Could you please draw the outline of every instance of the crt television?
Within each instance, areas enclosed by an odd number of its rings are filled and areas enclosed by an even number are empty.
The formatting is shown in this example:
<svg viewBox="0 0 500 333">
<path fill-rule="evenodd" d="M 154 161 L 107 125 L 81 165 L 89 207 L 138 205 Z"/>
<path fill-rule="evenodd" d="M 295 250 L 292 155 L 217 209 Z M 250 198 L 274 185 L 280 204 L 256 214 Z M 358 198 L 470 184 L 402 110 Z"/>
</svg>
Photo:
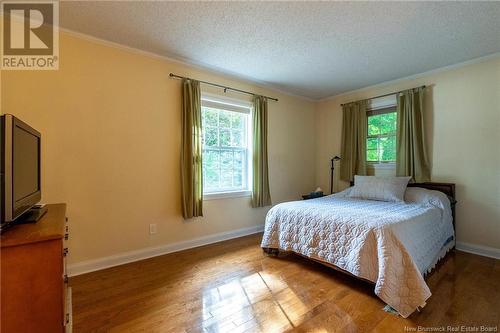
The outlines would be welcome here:
<svg viewBox="0 0 500 333">
<path fill-rule="evenodd" d="M 41 133 L 14 116 L 9 114 L 1 115 L 0 131 L 1 167 L 0 203 L 1 207 L 0 221 L 2 230 L 7 225 L 18 220 L 36 204 L 41 200 L 41 173 L 40 166 L 41 144 Z"/>
</svg>

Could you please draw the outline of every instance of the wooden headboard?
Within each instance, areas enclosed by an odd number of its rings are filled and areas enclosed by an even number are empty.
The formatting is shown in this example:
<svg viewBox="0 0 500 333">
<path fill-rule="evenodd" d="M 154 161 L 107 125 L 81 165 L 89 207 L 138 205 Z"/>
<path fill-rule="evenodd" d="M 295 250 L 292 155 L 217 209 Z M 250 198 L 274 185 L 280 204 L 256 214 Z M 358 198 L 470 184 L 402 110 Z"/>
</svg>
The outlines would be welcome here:
<svg viewBox="0 0 500 333">
<path fill-rule="evenodd" d="M 423 183 L 409 183 L 407 187 L 419 187 L 431 190 L 434 190 L 442 192 L 452 198 L 454 200 L 450 200 L 453 219 L 453 225 L 455 228 L 455 206 L 457 202 L 455 196 L 455 183 L 446 183 L 428 182 Z M 351 186 L 353 186 L 355 182 L 351 181 Z"/>
<path fill-rule="evenodd" d="M 408 187 L 417 187 L 426 188 L 426 189 L 439 191 L 444 193 L 450 197 L 456 200 L 455 195 L 455 184 L 453 183 L 441 183 L 431 182 L 427 182 L 425 183 L 410 183 L 409 182 Z"/>
</svg>

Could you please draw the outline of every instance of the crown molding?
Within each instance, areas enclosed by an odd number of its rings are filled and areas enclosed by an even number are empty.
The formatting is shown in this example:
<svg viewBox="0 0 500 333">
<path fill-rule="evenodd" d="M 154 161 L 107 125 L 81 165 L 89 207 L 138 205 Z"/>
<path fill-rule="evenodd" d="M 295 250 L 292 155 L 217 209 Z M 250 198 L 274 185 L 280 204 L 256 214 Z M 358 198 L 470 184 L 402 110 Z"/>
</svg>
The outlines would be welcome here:
<svg viewBox="0 0 500 333">
<path fill-rule="evenodd" d="M 496 58 L 500 58 L 500 52 L 472 59 L 462 62 L 438 68 L 404 77 L 388 81 L 381 82 L 376 84 L 357 89 L 344 92 L 317 100 L 317 102 L 324 102 L 332 100 L 342 96 L 345 96 L 377 88 L 381 88 L 390 86 L 399 83 L 406 81 L 413 80 L 436 74 L 475 64 L 482 63 Z"/>
<path fill-rule="evenodd" d="M 285 91 L 271 84 L 243 75 L 230 71 L 224 70 L 220 68 L 211 66 L 204 63 L 180 57 L 167 56 L 152 52 L 143 50 L 90 35 L 65 28 L 60 27 L 59 31 L 71 36 L 98 44 L 123 50 L 136 54 L 158 59 L 191 67 L 208 72 L 215 75 L 222 76 L 232 80 L 243 81 L 244 83 L 256 85 L 260 88 L 270 90 L 275 92 L 281 94 L 301 99 L 310 102 L 317 102 L 317 100 L 304 96 Z"/>
<path fill-rule="evenodd" d="M 308 102 L 319 103 L 329 101 L 339 97 L 361 92 L 372 89 L 385 87 L 406 81 L 418 79 L 427 76 L 448 71 L 470 65 L 485 62 L 500 57 L 500 52 L 495 53 L 465 61 L 400 78 L 375 84 L 357 89 L 344 92 L 334 95 L 328 97 L 315 99 L 300 95 L 280 89 L 274 85 L 243 75 L 206 64 L 192 60 L 179 57 L 167 56 L 148 51 L 143 50 L 90 35 L 65 28 L 59 27 L 59 31 L 68 35 L 74 37 L 106 46 L 124 50 L 133 53 L 170 62 L 179 64 L 208 72 L 215 75 L 222 76 L 232 80 L 243 81 L 243 83 L 252 84 L 263 89 L 267 89 L 275 92 L 281 94 L 301 99 Z"/>
</svg>

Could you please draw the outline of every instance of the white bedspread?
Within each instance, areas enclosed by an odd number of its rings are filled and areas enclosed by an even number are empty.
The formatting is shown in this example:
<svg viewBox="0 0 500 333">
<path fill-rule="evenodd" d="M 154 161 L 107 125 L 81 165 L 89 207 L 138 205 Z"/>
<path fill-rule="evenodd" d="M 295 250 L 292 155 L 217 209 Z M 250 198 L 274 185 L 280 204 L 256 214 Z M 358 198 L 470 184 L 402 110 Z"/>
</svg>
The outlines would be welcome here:
<svg viewBox="0 0 500 333">
<path fill-rule="evenodd" d="M 264 234 L 261 246 L 295 252 L 322 261 L 332 264 L 357 276 L 375 282 L 375 294 L 406 318 L 418 308 L 424 306 L 431 293 L 422 275 L 432 269 L 436 263 L 454 244 L 454 234 L 449 200 L 443 193 L 421 189 L 414 190 L 409 203 L 398 203 L 345 198 L 348 190 L 337 194 L 316 199 L 283 203 L 273 207 L 267 214 Z"/>
</svg>

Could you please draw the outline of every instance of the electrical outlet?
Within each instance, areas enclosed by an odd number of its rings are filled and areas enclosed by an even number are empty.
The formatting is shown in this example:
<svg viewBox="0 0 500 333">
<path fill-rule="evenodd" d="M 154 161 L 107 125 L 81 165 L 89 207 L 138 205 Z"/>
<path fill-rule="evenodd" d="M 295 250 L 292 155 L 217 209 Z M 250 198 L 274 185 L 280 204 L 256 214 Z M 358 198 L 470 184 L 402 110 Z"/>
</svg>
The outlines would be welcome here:
<svg viewBox="0 0 500 333">
<path fill-rule="evenodd" d="M 157 224 L 150 224 L 149 227 L 149 231 L 150 235 L 156 234 L 157 232 Z"/>
</svg>

